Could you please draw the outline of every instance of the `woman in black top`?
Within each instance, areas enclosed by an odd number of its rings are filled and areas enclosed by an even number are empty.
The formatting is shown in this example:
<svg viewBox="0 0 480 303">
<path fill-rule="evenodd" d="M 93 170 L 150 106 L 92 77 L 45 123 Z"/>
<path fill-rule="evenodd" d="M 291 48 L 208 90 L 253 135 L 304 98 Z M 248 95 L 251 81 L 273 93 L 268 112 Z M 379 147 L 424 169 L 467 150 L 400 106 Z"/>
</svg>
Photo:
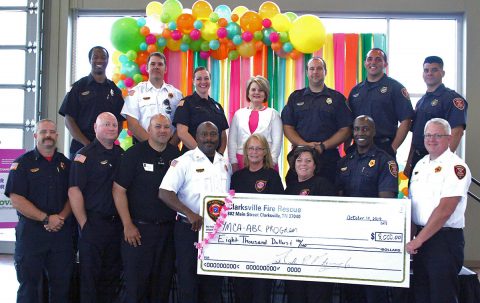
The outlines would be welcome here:
<svg viewBox="0 0 480 303">
<path fill-rule="evenodd" d="M 265 137 L 259 134 L 252 134 L 245 143 L 243 148 L 244 160 L 244 168 L 234 173 L 231 179 L 231 188 L 238 193 L 280 194 L 284 191 L 282 182 L 278 172 L 273 169 L 273 162 L 269 145 Z M 263 303 L 270 302 L 270 294 L 272 286 L 272 280 L 266 279 L 242 278 L 234 278 L 235 303 Z"/>
<path fill-rule="evenodd" d="M 293 152 L 293 156 L 290 162 L 290 167 L 295 169 L 297 177 L 287 180 L 287 186 L 285 193 L 291 195 L 328 196 L 336 196 L 335 186 L 324 177 L 318 176 L 318 172 L 321 168 L 321 164 L 316 150 L 307 146 L 299 146 Z M 294 281 L 285 281 L 286 291 L 289 303 L 330 303 L 332 298 L 332 292 L 333 284 L 320 282 Z"/>
</svg>

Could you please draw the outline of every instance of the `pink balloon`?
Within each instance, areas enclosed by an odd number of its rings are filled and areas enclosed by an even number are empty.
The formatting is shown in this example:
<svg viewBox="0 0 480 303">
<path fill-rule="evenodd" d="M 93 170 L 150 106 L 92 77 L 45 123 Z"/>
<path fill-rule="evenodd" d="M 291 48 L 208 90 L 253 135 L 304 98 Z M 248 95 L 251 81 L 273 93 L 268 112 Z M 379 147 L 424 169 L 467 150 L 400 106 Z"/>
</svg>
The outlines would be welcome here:
<svg viewBox="0 0 480 303">
<path fill-rule="evenodd" d="M 190 36 L 192 40 L 198 40 L 201 36 L 201 34 L 199 30 L 198 29 L 194 29 L 190 32 Z"/>
<path fill-rule="evenodd" d="M 179 30 L 175 30 L 171 32 L 171 36 L 173 40 L 177 41 L 181 39 L 182 37 L 182 32 Z"/>
<path fill-rule="evenodd" d="M 270 28 L 272 25 L 272 23 L 270 19 L 266 18 L 264 20 L 263 18 L 262 25 L 266 28 Z"/>
<path fill-rule="evenodd" d="M 125 86 L 128 87 L 133 87 L 133 86 L 135 83 L 133 79 L 131 78 L 126 78 L 124 81 Z"/>
<path fill-rule="evenodd" d="M 227 37 L 228 33 L 227 29 L 223 27 L 222 27 L 217 30 L 217 35 L 219 39 Z"/>
<path fill-rule="evenodd" d="M 242 39 L 246 42 L 250 42 L 253 38 L 253 34 L 249 31 L 244 31 L 246 32 L 242 33 Z"/>
<path fill-rule="evenodd" d="M 207 60 L 209 58 L 210 54 L 210 53 L 205 51 L 201 51 L 200 53 L 200 57 L 205 60 Z"/>
<path fill-rule="evenodd" d="M 276 32 L 272 32 L 271 34 L 270 32 L 269 38 L 272 43 L 278 42 L 279 40 L 279 34 Z"/>
<path fill-rule="evenodd" d="M 154 44 L 156 43 L 156 39 L 155 35 L 151 34 L 150 34 L 146 36 L 145 41 L 148 44 Z"/>
<path fill-rule="evenodd" d="M 146 75 L 147 75 L 147 68 L 146 64 L 142 64 L 140 67 L 140 70 L 141 74 Z"/>
</svg>

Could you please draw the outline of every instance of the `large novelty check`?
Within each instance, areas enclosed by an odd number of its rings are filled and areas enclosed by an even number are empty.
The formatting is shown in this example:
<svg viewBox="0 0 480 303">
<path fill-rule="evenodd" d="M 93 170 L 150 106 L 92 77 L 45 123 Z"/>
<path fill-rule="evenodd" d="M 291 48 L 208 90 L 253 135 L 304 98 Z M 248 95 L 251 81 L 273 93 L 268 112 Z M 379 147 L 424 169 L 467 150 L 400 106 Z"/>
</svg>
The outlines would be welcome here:
<svg viewBox="0 0 480 303">
<path fill-rule="evenodd" d="M 365 198 L 323 197 L 247 194 L 236 194 L 233 199 L 233 205 L 218 232 L 213 232 L 218 216 L 219 206 L 223 205 L 225 196 L 208 196 L 204 198 L 203 205 L 204 226 L 199 236 L 199 242 L 206 238 L 208 232 L 216 234 L 203 249 L 204 257 L 198 263 L 198 274 L 214 275 L 331 282 L 409 287 L 409 257 L 404 248 L 410 237 L 410 200 Z"/>
</svg>

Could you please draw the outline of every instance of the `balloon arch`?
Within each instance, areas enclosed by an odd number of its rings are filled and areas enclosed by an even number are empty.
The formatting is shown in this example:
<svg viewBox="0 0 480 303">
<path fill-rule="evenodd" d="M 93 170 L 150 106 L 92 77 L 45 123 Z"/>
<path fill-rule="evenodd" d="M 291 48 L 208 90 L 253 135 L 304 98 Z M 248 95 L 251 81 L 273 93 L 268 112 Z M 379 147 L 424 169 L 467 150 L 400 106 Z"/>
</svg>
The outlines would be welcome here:
<svg viewBox="0 0 480 303">
<path fill-rule="evenodd" d="M 148 79 L 146 61 L 149 54 L 156 51 L 162 51 L 167 59 L 167 73 L 164 80 L 181 90 L 184 95 L 192 94 L 192 72 L 198 66 L 207 66 L 211 73 L 211 96 L 224 106 L 226 116 L 230 121 L 237 109 L 246 106 L 245 92 L 247 80 L 254 75 L 261 75 L 267 78 L 272 86 L 268 105 L 281 112 L 290 93 L 306 85 L 305 63 L 313 56 L 320 56 L 325 59 L 328 67 L 326 82 L 328 86 L 348 95 L 352 87 L 364 78 L 363 58 L 372 47 L 386 48 L 387 42 L 385 34 L 327 33 L 319 17 L 308 14 L 299 16 L 292 12 L 282 13 L 278 5 L 270 1 L 263 2 L 256 12 L 244 6 L 237 6 L 232 10 L 226 5 L 219 5 L 214 10 L 209 2 L 202 0 L 195 1 L 191 8 L 186 8 L 177 0 L 167 0 L 163 3 L 151 1 L 146 8 L 146 17 L 137 18 L 123 17 L 114 23 L 111 30 L 111 40 L 115 50 L 112 56 L 115 67 L 112 79 L 122 91 L 124 96 L 128 95 L 128 90 L 140 82 Z M 119 137 L 123 149 L 131 146 L 131 137 L 128 130 L 124 130 Z M 406 177 L 400 173 L 400 197 L 407 195 Z M 285 172 L 288 166 L 285 155 L 289 148 L 288 140 L 284 140 L 284 161 L 280 165 L 281 172 Z"/>
</svg>

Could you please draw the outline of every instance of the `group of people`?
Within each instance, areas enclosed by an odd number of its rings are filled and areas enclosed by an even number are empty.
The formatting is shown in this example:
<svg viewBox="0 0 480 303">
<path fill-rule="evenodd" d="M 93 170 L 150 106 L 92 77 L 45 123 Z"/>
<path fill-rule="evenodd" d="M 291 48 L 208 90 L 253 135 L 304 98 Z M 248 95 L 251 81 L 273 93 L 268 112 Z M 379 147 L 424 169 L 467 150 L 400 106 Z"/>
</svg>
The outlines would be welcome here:
<svg viewBox="0 0 480 303">
<path fill-rule="evenodd" d="M 37 123 L 35 133 L 36 147 L 19 158 L 12 165 L 5 192 L 20 215 L 16 235 L 15 261 L 19 286 L 17 302 L 38 302 L 39 286 L 46 276 L 50 302 L 68 302 L 76 246 L 80 257 L 80 302 L 114 302 L 122 279 L 124 302 L 168 302 L 174 271 L 179 302 L 221 302 L 222 277 L 197 275 L 197 252 L 194 246 L 203 222 L 200 212 L 202 194 L 235 191 L 240 193 L 395 198 L 398 192 L 398 169 L 395 154 L 410 130 L 413 134 L 412 146 L 405 171 L 410 177 L 414 237 L 405 248 L 413 257 L 413 298 L 420 303 L 456 302 L 459 289 L 457 275 L 463 263 L 463 231 L 467 192 L 471 177 L 467 165 L 453 153 L 459 144 L 466 126 L 467 101 L 441 83 L 444 73 L 442 59 L 433 55 L 425 59 L 423 73 L 427 91 L 413 110 L 406 88 L 383 72 L 388 64 L 386 55 L 381 49 L 373 48 L 365 59 L 367 78 L 352 89 L 348 98 L 324 84 L 328 66 L 322 58 L 314 57 L 307 62 L 308 87 L 293 92 L 281 113 L 265 105 L 271 91 L 268 80 L 260 76 L 252 77 L 247 84 L 246 95 L 250 106 L 237 110 L 229 126 L 222 106 L 209 96 L 210 74 L 205 67 L 197 67 L 193 73 L 194 93 L 184 98 L 177 88 L 165 82 L 166 58 L 162 53 L 151 53 L 147 61 L 149 79 L 132 88 L 124 100 L 119 89 L 104 75 L 110 54 L 104 47 L 96 46 L 89 53 L 91 73 L 74 84 L 59 110 L 73 139 L 70 149 L 70 160 L 56 150 L 57 131 L 54 121 L 42 120 Z M 288 302 L 332 302 L 332 285 L 328 283 L 285 281 Z M 235 302 L 269 302 L 272 288 L 270 279 L 234 278 Z M 387 302 L 390 295 L 394 302 L 406 302 L 403 293 L 383 287 L 346 285 L 343 289 L 347 302 Z M 284 185 L 277 170 L 284 134 L 293 147 L 287 157 L 290 167 Z M 136 143 L 125 152 L 114 143 L 125 119 Z M 338 149 L 343 142 L 348 155 L 341 159 Z"/>
</svg>

